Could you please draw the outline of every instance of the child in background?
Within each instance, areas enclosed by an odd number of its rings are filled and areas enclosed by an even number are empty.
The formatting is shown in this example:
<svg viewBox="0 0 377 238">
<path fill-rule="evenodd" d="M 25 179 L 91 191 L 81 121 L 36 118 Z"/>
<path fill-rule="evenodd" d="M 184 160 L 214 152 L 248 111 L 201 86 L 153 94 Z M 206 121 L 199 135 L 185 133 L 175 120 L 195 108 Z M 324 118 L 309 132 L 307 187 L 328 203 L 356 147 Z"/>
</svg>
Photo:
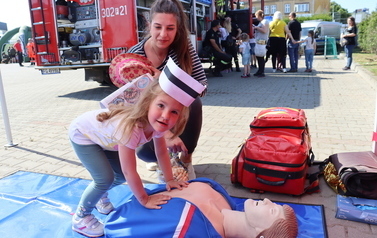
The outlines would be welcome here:
<svg viewBox="0 0 377 238">
<path fill-rule="evenodd" d="M 240 36 L 241 42 L 242 42 L 239 47 L 239 51 L 242 55 L 242 63 L 244 67 L 244 71 L 243 75 L 240 76 L 243 78 L 251 77 L 250 76 L 250 62 L 251 58 L 250 49 L 250 42 L 249 44 L 250 39 L 248 34 L 246 33 L 242 33 Z"/>
<path fill-rule="evenodd" d="M 301 41 L 296 41 L 296 43 L 306 43 L 305 52 L 305 60 L 306 68 L 305 72 L 312 72 L 312 68 L 314 55 L 316 50 L 316 41 L 314 38 L 314 31 L 309 29 L 307 38 Z"/>
<path fill-rule="evenodd" d="M 101 214 L 109 214 L 114 208 L 107 196 L 109 189 L 126 181 L 140 204 L 149 209 L 160 209 L 162 204 L 166 204 L 172 197 L 165 195 L 148 195 L 143 186 L 142 180 L 137 172 L 137 163 L 135 153 L 137 147 L 153 139 L 155 147 L 155 153 L 160 167 L 164 175 L 167 190 L 174 188 L 181 189 L 189 184 L 185 181 L 176 181 L 173 177 L 170 160 L 164 136 L 165 132 L 170 130 L 175 137 L 181 134 L 185 127 L 189 111 L 188 107 L 205 88 L 205 87 L 181 70 L 177 75 L 176 67 L 180 70 L 170 58 L 167 64 L 158 79 L 150 83 L 147 88 L 143 90 L 136 104 L 124 106 L 123 104 L 113 105 L 106 109 L 87 112 L 80 116 L 71 123 L 69 130 L 69 136 L 73 147 L 78 157 L 94 179 L 84 191 L 75 214 L 72 219 L 72 229 L 77 232 L 90 237 L 103 236 L 105 226 L 92 215 L 92 211 L 95 207 Z"/>
</svg>

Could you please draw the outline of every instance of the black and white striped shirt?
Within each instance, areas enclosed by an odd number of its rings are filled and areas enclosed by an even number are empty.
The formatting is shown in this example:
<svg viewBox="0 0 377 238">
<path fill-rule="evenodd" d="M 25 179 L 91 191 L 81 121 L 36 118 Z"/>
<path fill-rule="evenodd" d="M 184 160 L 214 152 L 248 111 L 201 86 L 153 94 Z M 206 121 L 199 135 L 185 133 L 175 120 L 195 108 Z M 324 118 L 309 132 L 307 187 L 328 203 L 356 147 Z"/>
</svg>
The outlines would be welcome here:
<svg viewBox="0 0 377 238">
<path fill-rule="evenodd" d="M 206 86 L 208 85 L 207 78 L 201 63 L 197 54 L 190 41 L 189 44 L 189 49 L 192 61 L 192 65 L 193 67 L 192 71 L 191 76 L 202 84 Z M 128 53 L 133 53 L 141 55 L 145 57 L 147 57 L 144 49 L 144 45 L 149 38 L 146 38 L 130 48 L 127 52 Z M 177 53 L 172 49 L 170 49 L 166 58 L 162 64 L 158 67 L 156 68 L 161 71 L 163 71 L 162 70 L 166 64 L 169 57 L 171 57 L 175 63 L 179 66 L 180 66 L 178 61 L 177 58 Z"/>
</svg>

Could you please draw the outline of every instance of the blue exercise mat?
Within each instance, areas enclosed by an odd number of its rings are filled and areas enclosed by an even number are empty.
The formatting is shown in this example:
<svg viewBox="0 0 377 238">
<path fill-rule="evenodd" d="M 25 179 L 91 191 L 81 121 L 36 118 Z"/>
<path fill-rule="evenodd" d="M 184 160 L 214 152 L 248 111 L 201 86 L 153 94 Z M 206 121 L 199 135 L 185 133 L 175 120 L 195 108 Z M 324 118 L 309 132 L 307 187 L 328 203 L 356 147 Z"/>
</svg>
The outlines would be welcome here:
<svg viewBox="0 0 377 238">
<path fill-rule="evenodd" d="M 81 179 L 64 177 L 44 174 L 21 171 L 0 180 L 0 237 L 9 238 L 17 238 L 21 237 L 26 238 L 32 237 L 45 238 L 69 238 L 74 237 L 83 238 L 85 237 L 71 230 L 71 220 L 72 214 L 75 210 L 82 193 L 90 181 Z M 310 238 L 314 237 L 319 238 L 323 237 L 327 238 L 327 232 L 323 206 L 319 205 L 296 204 L 292 203 L 284 203 L 291 206 L 295 211 L 299 225 L 299 238 Z M 109 191 L 109 196 L 115 207 L 119 206 L 127 201 L 132 197 L 132 193 L 127 185 L 121 185 L 114 188 Z M 237 204 L 237 210 L 243 210 L 243 204 L 246 198 L 240 198 L 232 197 Z M 107 216 L 99 213 L 94 209 L 93 214 L 103 222 Z M 151 190 L 163 185 L 155 184 L 145 184 L 145 187 Z"/>
</svg>

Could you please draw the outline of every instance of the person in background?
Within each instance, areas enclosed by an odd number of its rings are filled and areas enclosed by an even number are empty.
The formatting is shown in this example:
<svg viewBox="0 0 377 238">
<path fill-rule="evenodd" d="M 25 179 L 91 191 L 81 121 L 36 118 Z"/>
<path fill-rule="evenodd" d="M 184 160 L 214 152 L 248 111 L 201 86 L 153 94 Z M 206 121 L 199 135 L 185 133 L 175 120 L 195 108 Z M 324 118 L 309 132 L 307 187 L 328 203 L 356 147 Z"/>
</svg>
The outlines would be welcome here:
<svg viewBox="0 0 377 238">
<path fill-rule="evenodd" d="M 212 74 L 216 77 L 222 77 L 221 71 L 226 68 L 229 68 L 229 64 L 231 63 L 232 57 L 230 54 L 228 54 L 222 50 L 222 48 L 220 44 L 219 34 L 218 33 L 221 26 L 219 20 L 213 20 L 211 23 L 211 27 L 207 32 L 203 43 L 203 47 L 209 47 L 211 52 L 213 55 L 215 59 L 214 66 L 215 64 L 215 68 Z"/>
<path fill-rule="evenodd" d="M 259 22 L 259 24 L 258 25 L 253 27 L 253 28 L 255 32 L 255 38 L 256 42 L 261 41 L 261 43 L 267 44 L 267 43 L 269 36 L 269 25 L 268 21 L 264 18 L 264 13 L 262 10 L 258 10 L 255 14 L 256 17 Z M 254 76 L 259 77 L 265 77 L 265 58 L 264 56 L 260 57 L 256 56 L 256 57 L 258 64 L 258 69 Z"/>
<path fill-rule="evenodd" d="M 314 38 L 314 32 L 313 30 L 309 30 L 308 33 L 308 35 L 306 39 L 302 41 L 298 41 L 296 42 L 297 44 L 306 42 L 305 55 L 305 60 L 306 68 L 305 72 L 312 72 L 312 68 L 314 55 L 316 51 L 316 41 Z"/>
<path fill-rule="evenodd" d="M 220 44 L 222 48 L 223 51 L 227 51 L 225 50 L 230 46 L 230 42 L 227 39 L 229 35 L 229 31 L 224 27 L 225 19 L 221 19 L 223 20 L 220 20 L 220 26 L 219 30 L 220 34 Z M 230 62 L 227 67 L 220 72 L 223 73 L 228 73 L 232 71 L 231 64 Z M 232 43 L 233 45 L 233 40 Z"/>
<path fill-rule="evenodd" d="M 36 54 L 35 53 L 35 44 L 32 38 L 29 38 L 28 41 L 28 43 L 26 47 L 27 49 L 28 56 L 30 60 L 30 65 L 35 65 L 35 58 Z"/>
<path fill-rule="evenodd" d="M 342 69 L 345 70 L 350 70 L 353 58 L 352 59 L 352 54 L 354 49 L 356 45 L 357 27 L 356 28 L 355 18 L 353 17 L 349 17 L 347 20 L 348 26 L 345 31 L 345 33 L 341 34 L 341 38 L 345 38 L 347 41 L 346 46 L 345 44 L 344 49 L 346 56 L 346 66 Z"/>
<path fill-rule="evenodd" d="M 256 42 L 255 39 L 255 33 L 254 31 L 252 39 L 251 37 L 249 42 L 250 46 L 250 50 L 251 60 L 250 58 L 251 63 L 251 67 L 252 67 L 256 68 L 257 60 L 255 54 L 255 50 L 254 52 Z"/>
<path fill-rule="evenodd" d="M 270 31 L 270 35 L 269 40 L 270 46 L 269 50 L 272 56 L 272 60 L 273 72 L 276 72 L 277 66 L 277 59 L 282 64 L 282 70 L 285 74 L 287 72 L 286 67 L 286 58 L 287 50 L 286 41 L 286 37 L 290 39 L 293 43 L 295 42 L 291 33 L 286 23 L 282 19 L 282 14 L 280 11 L 276 11 L 273 17 L 273 21 L 269 25 Z"/>
<path fill-rule="evenodd" d="M 178 0 L 157 0 L 151 5 L 149 28 L 146 37 L 136 45 L 130 48 L 127 53 L 135 53 L 147 57 L 159 71 L 165 66 L 169 57 L 181 68 L 204 86 L 207 86 L 207 78 L 199 58 L 194 48 L 189 39 L 188 22 L 187 16 L 183 9 L 182 3 Z M 202 103 L 200 97 L 205 96 L 206 90 L 198 97 L 197 97 L 190 107 L 190 112 L 188 121 L 184 131 L 179 137 L 172 138 L 172 133 L 166 132 L 167 147 L 171 153 L 180 153 L 180 160 L 188 168 L 189 180 L 196 177 L 192 161 L 192 156 L 199 140 L 202 124 Z M 147 163 L 147 170 L 157 170 L 156 159 L 153 142 L 149 142 L 137 148 L 137 156 Z"/>
<path fill-rule="evenodd" d="M 297 72 L 298 68 L 298 63 L 299 57 L 298 50 L 300 45 L 293 43 L 290 38 L 288 41 L 288 53 L 290 61 L 290 70 L 287 72 Z M 301 39 L 301 32 L 302 28 L 301 27 L 301 23 L 296 20 L 296 14 L 295 12 L 291 12 L 288 17 L 292 20 L 288 23 L 288 28 L 290 31 L 294 40 L 296 41 L 300 41 Z"/>
<path fill-rule="evenodd" d="M 236 72 L 241 72 L 240 67 L 239 69 L 238 52 L 238 46 L 236 43 L 237 39 L 239 39 L 240 34 L 241 36 L 242 31 L 239 27 L 235 22 L 233 22 L 231 17 L 227 17 L 226 16 L 225 21 L 230 23 L 231 26 L 230 35 L 232 35 L 234 42 L 234 43 L 230 48 L 229 46 L 228 51 L 225 51 L 229 54 L 233 56 L 232 57 L 236 67 Z M 230 29 L 226 27 L 228 30 Z"/>
<path fill-rule="evenodd" d="M 18 40 L 17 41 L 13 46 L 13 47 L 16 51 L 18 63 L 19 63 L 20 67 L 23 67 L 23 52 L 21 42 L 22 41 Z"/>
<path fill-rule="evenodd" d="M 242 42 L 240 46 L 239 47 L 239 51 L 242 55 L 242 63 L 244 68 L 244 72 L 242 76 L 241 74 L 241 78 L 245 78 L 250 77 L 250 61 L 251 57 L 250 52 L 250 42 L 249 44 L 250 39 L 249 35 L 246 33 L 242 33 L 240 37 L 240 38 Z"/>
</svg>

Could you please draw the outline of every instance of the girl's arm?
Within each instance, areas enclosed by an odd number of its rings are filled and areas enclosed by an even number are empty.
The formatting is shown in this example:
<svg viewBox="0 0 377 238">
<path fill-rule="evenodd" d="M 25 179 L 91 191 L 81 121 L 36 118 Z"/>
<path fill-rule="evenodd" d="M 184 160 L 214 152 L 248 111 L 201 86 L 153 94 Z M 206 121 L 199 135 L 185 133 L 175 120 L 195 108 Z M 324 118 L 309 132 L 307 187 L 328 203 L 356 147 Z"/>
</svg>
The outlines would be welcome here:
<svg viewBox="0 0 377 238">
<path fill-rule="evenodd" d="M 140 177 L 137 171 L 137 165 L 135 153 L 135 150 L 129 148 L 123 145 L 119 144 L 119 154 L 121 167 L 122 171 L 131 190 L 139 202 L 141 204 L 147 208 L 158 209 L 162 208 L 158 205 L 166 204 L 171 198 L 172 197 L 164 195 L 162 196 L 158 196 L 161 194 L 149 196 L 146 192 Z"/>
<path fill-rule="evenodd" d="M 153 138 L 156 157 L 157 157 L 159 166 L 163 173 L 166 183 L 166 188 L 169 192 L 172 188 L 176 188 L 181 189 L 188 186 L 188 182 L 184 181 L 176 181 L 173 176 L 170 159 L 164 136 L 159 138 Z"/>
</svg>

